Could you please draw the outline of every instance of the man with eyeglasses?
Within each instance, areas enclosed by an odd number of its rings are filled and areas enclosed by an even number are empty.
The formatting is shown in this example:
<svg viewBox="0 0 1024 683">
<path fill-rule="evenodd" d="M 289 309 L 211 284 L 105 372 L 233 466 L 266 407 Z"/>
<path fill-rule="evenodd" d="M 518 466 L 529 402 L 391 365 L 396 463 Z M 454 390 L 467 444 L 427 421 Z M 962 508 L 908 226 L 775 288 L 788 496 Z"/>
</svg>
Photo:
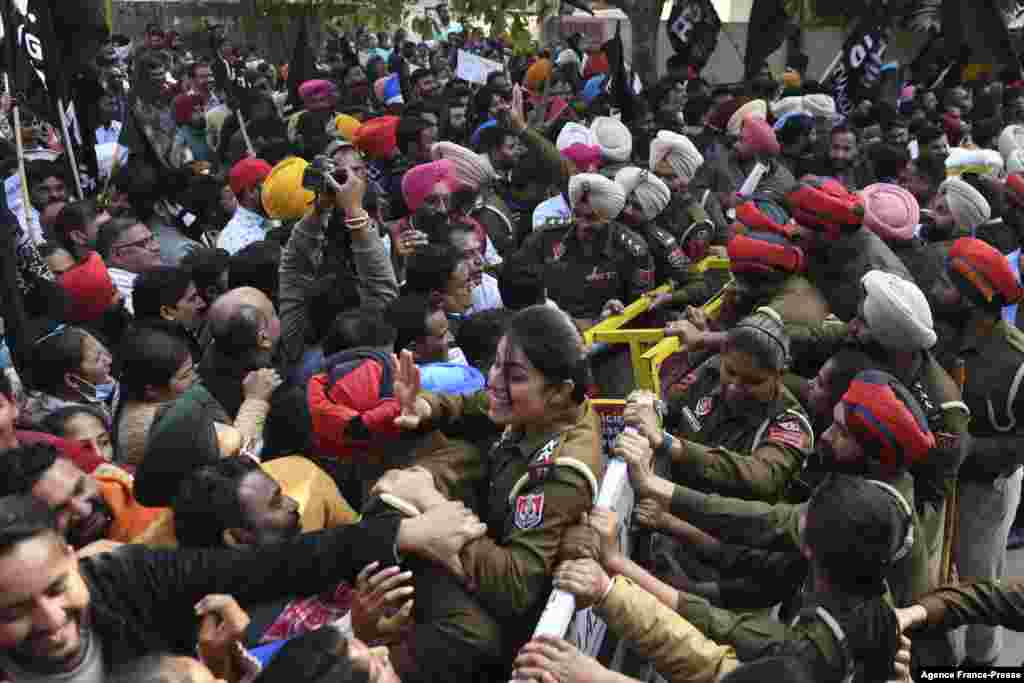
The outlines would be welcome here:
<svg viewBox="0 0 1024 683">
<path fill-rule="evenodd" d="M 136 277 L 161 265 L 159 241 L 147 225 L 133 217 L 122 217 L 110 221 L 101 227 L 97 240 L 96 249 L 107 265 L 110 276 L 115 285 L 124 298 L 126 310 L 133 313 L 132 294 Z"/>
</svg>

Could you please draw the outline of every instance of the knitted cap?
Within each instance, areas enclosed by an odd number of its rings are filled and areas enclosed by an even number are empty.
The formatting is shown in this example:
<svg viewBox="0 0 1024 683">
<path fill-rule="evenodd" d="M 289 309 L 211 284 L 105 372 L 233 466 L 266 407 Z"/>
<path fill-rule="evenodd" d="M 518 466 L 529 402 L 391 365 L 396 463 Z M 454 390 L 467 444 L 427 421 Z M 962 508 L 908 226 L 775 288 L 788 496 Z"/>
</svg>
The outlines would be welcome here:
<svg viewBox="0 0 1024 683">
<path fill-rule="evenodd" d="M 302 217 L 311 205 L 315 197 L 314 193 L 302 187 L 302 180 L 308 162 L 298 157 L 289 157 L 278 163 L 270 172 L 263 183 L 261 197 L 264 209 L 270 218 L 281 220 L 294 220 Z"/>
<path fill-rule="evenodd" d="M 866 370 L 856 376 L 841 400 L 846 428 L 868 457 L 888 472 L 897 472 L 915 463 L 923 462 L 936 443 L 921 408 L 903 385 L 895 378 L 887 373 L 876 370 Z"/>
<path fill-rule="evenodd" d="M 959 228 L 968 230 L 973 234 L 977 227 L 987 222 L 991 217 L 991 208 L 988 202 L 982 194 L 967 182 L 957 177 L 946 178 L 939 188 L 939 194 L 945 196 L 947 203 L 956 223 Z"/>
<path fill-rule="evenodd" d="M 97 252 L 93 251 L 85 260 L 59 275 L 57 281 L 67 294 L 72 304 L 69 308 L 69 321 L 79 323 L 85 323 L 97 320 L 114 302 L 117 292 L 104 262 Z"/>
<path fill-rule="evenodd" d="M 265 160 L 254 158 L 245 158 L 236 163 L 229 172 L 229 184 L 232 191 L 236 196 L 262 183 L 271 172 L 272 168 Z"/>
<path fill-rule="evenodd" d="M 791 244 L 783 237 L 776 234 L 760 232 L 735 235 L 729 242 L 727 248 L 730 264 L 730 270 L 735 273 L 772 273 L 780 270 L 789 273 L 800 272 L 804 266 L 804 255 L 801 249 Z"/>
<path fill-rule="evenodd" d="M 684 179 L 691 180 L 704 162 L 704 158 L 691 140 L 686 136 L 667 130 L 660 130 L 650 144 L 649 167 L 652 172 L 662 160 L 667 161 L 677 176 Z"/>
<path fill-rule="evenodd" d="M 864 208 L 863 224 L 886 242 L 904 242 L 913 238 L 916 227 L 920 221 L 920 207 L 915 197 L 908 191 L 894 184 L 878 183 L 869 186 L 860 192 Z"/>
<path fill-rule="evenodd" d="M 640 206 L 643 214 L 644 220 L 649 221 L 658 216 L 668 205 L 671 199 L 671 191 L 663 181 L 651 172 L 633 166 L 620 169 L 615 177 L 615 181 L 624 189 L 628 201 L 630 197 L 634 198 Z"/>
<path fill-rule="evenodd" d="M 525 77 L 525 84 L 528 89 L 532 91 L 537 91 L 551 76 L 553 69 L 551 61 L 547 59 L 539 59 L 528 68 Z"/>
<path fill-rule="evenodd" d="M 579 202 L 585 198 L 593 208 L 598 210 L 610 219 L 615 219 L 621 212 L 625 204 L 626 198 L 625 190 L 616 182 L 600 174 L 585 173 L 572 176 L 569 180 L 569 198 L 570 204 L 574 209 Z"/>
<path fill-rule="evenodd" d="M 460 186 L 477 190 L 488 184 L 496 177 L 496 173 L 487 158 L 476 153 L 469 149 L 451 142 L 443 141 L 433 145 L 431 151 L 433 160 L 448 159 L 454 164 L 456 180 Z"/>
<path fill-rule="evenodd" d="M 603 116 L 595 118 L 591 127 L 597 144 L 601 147 L 603 156 L 610 161 L 622 163 L 629 160 L 632 150 L 632 136 L 629 130 L 620 120 L 611 117 Z"/>
<path fill-rule="evenodd" d="M 431 163 L 416 165 L 404 174 L 401 185 L 404 199 L 410 211 L 415 211 L 422 205 L 424 200 L 438 183 L 445 183 L 451 189 L 456 180 L 456 167 L 452 160 L 442 159 Z"/>
<path fill-rule="evenodd" d="M 1023 292 L 1011 267 L 1007 258 L 998 250 L 980 239 L 966 237 L 956 240 L 951 249 L 947 261 L 947 268 L 953 282 L 962 294 L 987 309 L 998 310 L 1005 306 L 1017 303 L 1021 300 Z"/>
<path fill-rule="evenodd" d="M 931 348 L 937 340 L 930 308 L 926 298 L 917 285 L 896 275 L 878 270 L 873 270 L 864 275 L 860 281 L 866 293 L 863 305 L 863 315 L 870 331 L 871 337 L 885 348 L 917 351 Z"/>
</svg>

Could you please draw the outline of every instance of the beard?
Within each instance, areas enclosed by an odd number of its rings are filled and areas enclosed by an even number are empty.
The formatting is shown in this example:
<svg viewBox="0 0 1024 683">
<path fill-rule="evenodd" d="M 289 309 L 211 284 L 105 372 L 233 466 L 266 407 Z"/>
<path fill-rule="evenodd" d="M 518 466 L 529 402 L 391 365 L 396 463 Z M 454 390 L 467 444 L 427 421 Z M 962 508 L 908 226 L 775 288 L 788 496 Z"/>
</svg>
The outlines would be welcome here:
<svg viewBox="0 0 1024 683">
<path fill-rule="evenodd" d="M 441 235 L 441 228 L 448 223 L 449 217 L 448 213 L 436 211 L 425 207 L 419 207 L 414 214 L 414 221 L 415 228 L 427 234 L 431 239 L 435 239 Z"/>
</svg>

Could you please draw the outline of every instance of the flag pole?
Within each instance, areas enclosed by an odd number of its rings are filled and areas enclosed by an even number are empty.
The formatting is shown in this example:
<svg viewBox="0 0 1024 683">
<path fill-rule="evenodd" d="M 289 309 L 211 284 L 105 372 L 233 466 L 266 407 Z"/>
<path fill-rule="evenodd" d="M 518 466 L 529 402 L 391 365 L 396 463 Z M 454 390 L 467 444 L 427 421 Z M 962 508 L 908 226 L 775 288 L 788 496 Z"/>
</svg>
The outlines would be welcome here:
<svg viewBox="0 0 1024 683">
<path fill-rule="evenodd" d="M 256 155 L 250 138 L 247 129 L 245 118 L 239 105 L 236 113 L 239 123 L 240 131 L 241 133 L 248 152 L 250 156 L 255 157 Z"/>
<path fill-rule="evenodd" d="M 824 83 L 838 64 L 842 57 L 843 51 L 841 47 L 833 59 L 823 73 L 819 79 L 819 83 Z"/>
<path fill-rule="evenodd" d="M 62 97 L 57 99 L 58 108 L 58 113 L 60 120 L 65 146 L 65 151 L 67 152 L 72 171 L 77 193 L 79 199 L 84 199 L 84 195 L 76 159 L 73 142 L 70 137 L 65 114 L 65 109 Z"/>
<path fill-rule="evenodd" d="M 26 229 L 30 224 L 30 211 L 31 205 L 24 156 L 24 148 L 21 125 L 20 108 L 16 99 L 12 108 L 18 168 L 22 197 L 22 204 Z M 4 89 L 7 95 L 13 98 L 11 90 L 9 73 L 5 72 L 3 77 L 4 81 Z"/>
</svg>

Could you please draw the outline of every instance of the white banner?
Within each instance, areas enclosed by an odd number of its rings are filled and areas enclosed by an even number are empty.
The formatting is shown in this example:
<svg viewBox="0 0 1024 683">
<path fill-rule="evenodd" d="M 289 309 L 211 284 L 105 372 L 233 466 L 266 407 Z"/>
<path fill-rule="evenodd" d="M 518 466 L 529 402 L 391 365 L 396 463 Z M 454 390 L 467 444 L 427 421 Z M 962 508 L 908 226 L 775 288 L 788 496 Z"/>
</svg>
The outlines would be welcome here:
<svg viewBox="0 0 1024 683">
<path fill-rule="evenodd" d="M 484 58 L 470 52 L 460 49 L 458 53 L 457 66 L 455 74 L 457 78 L 473 83 L 485 85 L 489 74 L 495 71 L 501 71 L 505 68 L 502 63 Z"/>
</svg>

